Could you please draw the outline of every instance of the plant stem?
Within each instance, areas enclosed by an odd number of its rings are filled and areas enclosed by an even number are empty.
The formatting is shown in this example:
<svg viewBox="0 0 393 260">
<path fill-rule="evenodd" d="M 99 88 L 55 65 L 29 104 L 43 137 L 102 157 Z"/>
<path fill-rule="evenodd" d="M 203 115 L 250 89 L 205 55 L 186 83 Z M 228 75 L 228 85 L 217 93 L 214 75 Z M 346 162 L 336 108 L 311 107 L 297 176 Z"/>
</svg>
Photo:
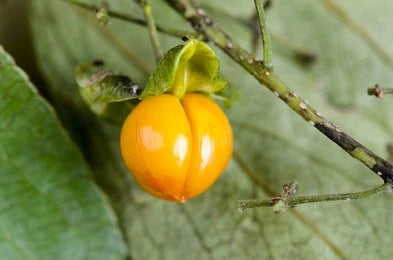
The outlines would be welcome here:
<svg viewBox="0 0 393 260">
<path fill-rule="evenodd" d="M 189 1 L 183 0 L 164 0 L 171 6 L 189 22 L 197 32 L 201 33 L 209 40 L 213 42 L 234 60 L 258 80 L 261 84 L 265 86 L 314 127 L 352 156 L 361 162 L 379 176 L 387 183 L 393 185 L 393 165 L 375 154 L 357 141 L 341 130 L 334 124 L 326 119 L 303 99 L 286 86 L 276 75 L 268 70 L 264 64 L 254 58 L 255 57 L 242 48 L 239 44 L 231 39 L 211 18 L 206 16 L 205 12 L 198 11 Z"/>
<path fill-rule="evenodd" d="M 270 36 L 266 28 L 265 14 L 263 6 L 261 0 L 254 0 L 257 16 L 258 18 L 261 35 L 263 46 L 263 61 L 266 67 L 267 68 L 271 70 L 272 68 L 272 50 L 271 45 Z"/>
<path fill-rule="evenodd" d="M 136 0 L 136 1 L 140 6 L 143 10 L 144 15 L 147 25 L 152 44 L 155 56 L 157 61 L 161 58 L 162 53 L 161 52 L 160 42 L 158 36 L 157 30 L 153 14 L 152 13 L 152 7 L 150 1 L 151 0 Z"/>
<path fill-rule="evenodd" d="M 133 23 L 142 26 L 147 26 L 147 22 L 144 20 L 134 16 L 130 14 L 125 14 L 118 12 L 112 10 L 106 9 L 109 17 L 115 18 L 121 20 Z M 165 34 L 180 38 L 185 35 L 188 35 L 199 36 L 192 32 L 179 30 L 158 25 L 156 27 L 158 32 L 165 33 Z M 87 4 L 87 3 L 80 2 L 71 0 L 60 0 L 62 1 L 78 7 L 87 10 L 91 11 L 96 12 L 100 9 L 99 6 Z"/>
<path fill-rule="evenodd" d="M 320 238 L 338 257 L 340 259 L 349 259 L 344 253 L 337 242 L 331 238 L 322 230 L 320 226 L 312 220 L 306 215 L 298 210 L 299 209 L 294 208 L 289 212 L 296 218 L 307 227 L 314 232 L 316 236 Z M 253 183 L 261 188 L 268 196 L 273 197 L 278 196 L 275 191 L 239 154 L 235 149 L 233 154 L 233 158 L 236 164 L 240 167 L 242 171 Z"/>
<path fill-rule="evenodd" d="M 347 200 L 347 201 L 354 200 L 364 199 L 369 198 L 376 197 L 391 191 L 391 184 L 386 183 L 378 187 L 368 190 L 360 192 L 348 193 L 328 194 L 305 196 L 298 196 L 287 198 L 277 197 L 264 199 L 242 200 L 238 201 L 239 210 L 243 211 L 250 208 L 265 207 L 271 207 L 277 204 L 278 202 L 283 201 L 286 207 L 292 207 L 301 204 L 332 201 Z"/>
</svg>

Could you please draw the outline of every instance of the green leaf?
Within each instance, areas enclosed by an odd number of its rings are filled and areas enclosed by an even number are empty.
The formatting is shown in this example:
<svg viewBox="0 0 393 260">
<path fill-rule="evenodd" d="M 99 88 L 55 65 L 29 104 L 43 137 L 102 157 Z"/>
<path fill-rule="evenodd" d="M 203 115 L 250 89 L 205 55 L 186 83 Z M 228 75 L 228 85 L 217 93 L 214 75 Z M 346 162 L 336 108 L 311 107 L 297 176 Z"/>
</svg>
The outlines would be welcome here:
<svg viewBox="0 0 393 260">
<path fill-rule="evenodd" d="M 126 76 L 115 74 L 108 69 L 105 68 L 103 62 L 97 61 L 98 62 L 88 63 L 78 66 L 75 70 L 75 77 L 78 84 L 81 97 L 94 113 L 106 119 L 111 122 L 118 123 L 122 123 L 131 110 L 137 103 L 127 100 L 136 99 L 139 97 L 141 91 L 140 87 L 131 81 L 131 79 Z M 112 117 L 116 114 L 116 118 Z"/>
<path fill-rule="evenodd" d="M 376 176 L 305 122 L 274 95 L 261 86 L 239 66 L 218 50 L 214 49 L 221 62 L 221 72 L 240 96 L 228 112 L 235 134 L 235 148 L 243 163 L 233 160 L 218 182 L 204 194 L 181 205 L 158 200 L 146 194 L 133 181 L 126 178 L 129 174 L 114 166 L 123 163 L 118 153 L 118 128 L 99 125 L 92 131 L 89 125 L 74 131 L 89 139 L 88 145 L 79 142 L 101 184 L 118 177 L 107 194 L 114 200 L 118 197 L 116 211 L 122 224 L 122 230 L 133 259 L 344 259 L 390 259 L 393 253 L 391 215 L 392 198 L 388 195 L 379 199 L 352 202 L 336 202 L 314 205 L 306 205 L 291 209 L 281 216 L 276 216 L 269 207 L 237 213 L 236 200 L 271 196 L 270 191 L 280 192 L 282 184 L 297 180 L 300 186 L 299 195 L 359 191 L 381 184 Z M 272 37 L 275 72 L 299 95 L 305 98 L 322 114 L 333 121 L 341 128 L 382 156 L 388 155 L 384 146 L 393 139 L 393 105 L 390 98 L 379 100 L 366 95 L 366 88 L 378 82 L 387 84 L 393 82 L 393 73 L 365 42 L 324 5 L 323 1 L 301 0 L 295 1 L 275 1 L 268 13 L 267 25 L 273 34 L 289 39 L 293 43 L 316 53 L 318 58 L 313 66 L 306 68 L 297 62 L 278 38 Z M 83 11 L 58 1 L 34 0 L 32 4 L 33 31 L 39 63 L 57 95 L 66 100 L 68 96 L 78 97 L 78 90 L 74 83 L 72 70 L 77 64 L 103 57 L 108 58 L 107 66 L 140 82 L 147 81 L 140 68 L 119 46 L 127 46 L 127 53 L 137 53 L 151 68 L 154 59 L 147 31 L 141 27 L 112 19 L 107 28 L 100 28 L 92 12 Z M 393 7 L 389 1 L 346 0 L 337 2 L 378 40 L 389 54 L 393 56 L 393 45 L 388 44 L 393 28 L 388 26 Z M 236 0 L 218 1 L 204 0 L 201 7 L 214 18 L 217 25 L 222 27 L 243 47 L 251 47 L 251 33 L 237 18 L 247 19 L 254 13 L 253 2 Z M 190 29 L 187 24 L 161 1 L 153 1 L 153 10 L 158 24 L 181 29 Z M 129 0 L 119 0 L 110 2 L 110 9 L 125 13 L 140 10 Z M 168 49 L 179 44 L 179 40 L 159 34 L 163 48 Z M 112 150 L 103 156 L 92 148 L 110 142 Z M 125 188 L 131 182 L 133 196 L 130 200 Z M 73 115 L 73 121 L 84 117 L 81 112 Z M 102 135 L 95 137 L 99 129 L 104 129 Z M 72 104 L 77 107 L 78 101 L 75 97 Z"/>
<path fill-rule="evenodd" d="M 10 56 L 0 47 L 0 236 L 0 258 L 9 260 L 36 259 L 78 259 L 82 260 L 91 259 L 124 259 L 125 249 L 114 214 L 107 201 L 92 180 L 89 170 L 78 151 L 64 131 L 53 110 L 44 100 L 28 80 L 26 74 L 16 66 Z"/>
<path fill-rule="evenodd" d="M 179 45 L 167 51 L 152 73 L 142 94 L 142 98 L 159 95 L 165 92 L 170 92 L 179 97 L 183 97 L 186 92 L 199 92 L 212 93 L 222 91 L 227 85 L 227 81 L 219 75 L 219 61 L 214 52 L 210 49 L 206 43 L 196 39 L 189 39 L 185 45 Z"/>
<path fill-rule="evenodd" d="M 93 103 L 103 104 L 128 100 L 137 98 L 140 90 L 138 86 L 134 83 L 127 76 L 117 75 L 100 65 L 90 64 L 84 64 L 77 67 L 75 71 L 76 78 L 82 98 L 89 104 L 95 104 Z"/>
</svg>

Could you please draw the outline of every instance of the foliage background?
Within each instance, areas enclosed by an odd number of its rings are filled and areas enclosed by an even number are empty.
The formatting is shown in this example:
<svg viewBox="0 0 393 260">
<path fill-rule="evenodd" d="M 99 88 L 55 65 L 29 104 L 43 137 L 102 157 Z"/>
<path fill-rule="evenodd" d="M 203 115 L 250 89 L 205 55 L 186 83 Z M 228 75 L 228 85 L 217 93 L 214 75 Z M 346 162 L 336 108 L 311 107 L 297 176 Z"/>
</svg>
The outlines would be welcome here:
<svg viewBox="0 0 393 260">
<path fill-rule="evenodd" d="M 81 101 L 74 81 L 73 70 L 76 65 L 96 59 L 103 59 L 108 66 L 143 85 L 155 63 L 146 28 L 112 19 L 107 27 L 100 27 L 93 13 L 79 9 L 59 0 L 10 1 L 2 0 L 0 4 L 0 42 L 15 58 L 18 65 L 22 66 L 50 105 L 37 95 L 23 75 L 8 62 L 4 53 L 0 52 L 0 177 L 0 259 L 76 259 L 363 259 L 390 259 L 393 228 L 391 224 L 392 198 L 388 196 L 373 200 L 301 206 L 282 216 L 275 216 L 270 209 L 258 209 L 240 213 L 236 210 L 236 200 L 269 196 L 271 190 L 280 191 L 282 184 L 294 180 L 300 182 L 300 194 L 315 194 L 354 191 L 371 188 L 380 182 L 362 165 L 350 157 L 300 118 L 218 49 L 214 49 L 222 61 L 221 72 L 230 82 L 231 90 L 238 98 L 227 112 L 233 125 L 236 151 L 243 161 L 233 160 L 217 184 L 204 194 L 181 205 L 155 199 L 141 191 L 124 168 L 119 156 L 118 143 L 119 127 L 97 119 Z M 279 38 L 273 37 L 273 59 L 276 73 L 291 87 L 341 128 L 380 155 L 387 157 L 386 145 L 393 139 L 393 104 L 390 98 L 378 100 L 365 95 L 366 88 L 376 83 L 388 85 L 393 81 L 392 67 L 360 36 L 337 16 L 327 4 L 332 1 L 296 0 L 276 0 L 268 12 L 268 26 L 271 32 L 317 54 L 318 60 L 310 66 L 299 63 Z M 388 59 L 393 55 L 393 26 L 389 18 L 393 12 L 393 3 L 388 0 L 335 0 L 337 5 L 364 28 L 382 46 Z M 243 46 L 251 49 L 251 32 L 239 20 L 250 18 L 254 11 L 252 1 L 206 1 L 200 3 L 219 25 Z M 185 29 L 191 28 L 161 0 L 153 2 L 153 11 L 159 24 Z M 130 0 L 116 0 L 109 3 L 111 9 L 142 16 L 138 7 Z M 180 39 L 159 35 L 165 50 L 181 43 Z"/>
</svg>

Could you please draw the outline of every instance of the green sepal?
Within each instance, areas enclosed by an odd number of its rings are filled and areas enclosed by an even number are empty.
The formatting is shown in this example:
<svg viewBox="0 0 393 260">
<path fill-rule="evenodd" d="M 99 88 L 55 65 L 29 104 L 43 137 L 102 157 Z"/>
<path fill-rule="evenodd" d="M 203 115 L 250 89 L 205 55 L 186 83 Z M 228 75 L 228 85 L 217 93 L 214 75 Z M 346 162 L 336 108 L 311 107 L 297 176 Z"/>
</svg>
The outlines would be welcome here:
<svg viewBox="0 0 393 260">
<path fill-rule="evenodd" d="M 105 103 L 118 102 L 126 100 L 138 98 L 140 90 L 137 84 L 133 83 L 127 76 L 118 75 L 105 68 L 100 64 L 98 65 L 94 64 L 85 64 L 78 66 L 75 70 L 75 74 L 76 80 L 79 86 L 80 93 L 85 102 L 89 104 L 94 103 Z"/>
<path fill-rule="evenodd" d="M 189 39 L 185 45 L 180 45 L 173 48 L 166 52 L 153 71 L 141 96 L 141 98 L 152 96 L 160 95 L 166 92 L 172 93 L 181 99 L 187 92 L 202 92 L 210 94 L 222 91 L 228 84 L 226 80 L 219 75 L 219 60 L 211 48 L 205 42 L 195 39 Z"/>
<path fill-rule="evenodd" d="M 137 103 L 139 95 L 141 91 L 140 87 L 131 81 L 131 79 L 126 76 L 116 74 L 105 68 L 101 62 L 79 65 L 75 70 L 75 77 L 79 87 L 79 91 L 81 96 L 84 101 L 95 114 L 109 121 L 117 123 L 122 121 L 132 108 Z"/>
</svg>

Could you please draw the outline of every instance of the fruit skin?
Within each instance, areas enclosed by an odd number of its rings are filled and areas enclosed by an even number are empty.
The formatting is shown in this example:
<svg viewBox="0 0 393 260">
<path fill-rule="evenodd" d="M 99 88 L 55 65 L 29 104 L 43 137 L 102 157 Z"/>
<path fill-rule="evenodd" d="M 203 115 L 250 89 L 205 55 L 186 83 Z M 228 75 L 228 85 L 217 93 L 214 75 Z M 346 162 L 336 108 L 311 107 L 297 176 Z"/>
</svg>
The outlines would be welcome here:
<svg viewBox="0 0 393 260">
<path fill-rule="evenodd" d="M 168 94 L 146 98 L 140 102 L 123 123 L 120 139 L 121 154 L 126 165 L 142 188 L 154 196 L 167 200 L 184 202 L 188 199 L 198 195 L 210 187 L 220 175 L 230 160 L 233 148 L 233 140 L 231 127 L 227 118 L 219 106 L 209 98 L 203 95 L 191 93 L 185 95 L 180 101 L 176 96 Z"/>
</svg>

